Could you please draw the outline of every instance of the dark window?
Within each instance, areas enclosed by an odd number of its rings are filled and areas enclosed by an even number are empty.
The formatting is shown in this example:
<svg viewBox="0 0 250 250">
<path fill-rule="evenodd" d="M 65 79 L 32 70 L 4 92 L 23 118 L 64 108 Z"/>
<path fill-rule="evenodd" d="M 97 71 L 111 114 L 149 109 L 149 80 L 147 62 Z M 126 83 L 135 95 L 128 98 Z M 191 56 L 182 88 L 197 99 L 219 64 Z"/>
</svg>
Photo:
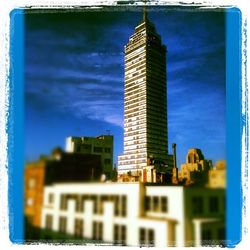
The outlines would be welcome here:
<svg viewBox="0 0 250 250">
<path fill-rule="evenodd" d="M 113 235 L 114 240 L 114 244 L 119 244 L 119 226 L 118 225 L 114 225 L 114 237 Z"/>
<path fill-rule="evenodd" d="M 111 148 L 105 148 L 105 153 L 110 153 L 111 152 Z"/>
<path fill-rule="evenodd" d="M 77 196 L 76 199 L 76 212 L 82 212 L 82 207 L 83 207 L 81 203 L 83 202 L 81 196 Z"/>
<path fill-rule="evenodd" d="M 218 197 L 210 197 L 209 202 L 209 208 L 211 213 L 215 213 L 219 211 L 219 202 Z"/>
<path fill-rule="evenodd" d="M 93 222 L 93 239 L 96 240 L 102 240 L 103 230 L 103 226 L 102 222 Z"/>
<path fill-rule="evenodd" d="M 197 160 L 195 155 L 193 156 L 194 160 L 194 162 L 195 164 Z"/>
<path fill-rule="evenodd" d="M 102 214 L 103 212 L 104 206 L 104 202 L 109 200 L 109 199 L 108 195 L 104 195 L 100 197 L 100 198 L 99 213 Z"/>
<path fill-rule="evenodd" d="M 81 146 L 81 151 L 84 153 L 91 153 L 91 145 L 87 144 L 85 144 Z"/>
<path fill-rule="evenodd" d="M 126 236 L 127 238 L 126 234 L 127 234 L 126 230 L 126 226 L 124 225 L 116 225 L 115 223 L 114 228 L 114 243 L 117 244 L 126 245 Z"/>
<path fill-rule="evenodd" d="M 103 150 L 102 147 L 94 147 L 94 152 L 97 153 L 102 153 Z"/>
<path fill-rule="evenodd" d="M 99 240 L 103 240 L 103 225 L 100 221 L 99 224 Z"/>
<path fill-rule="evenodd" d="M 28 223 L 33 224 L 34 218 L 33 216 L 26 216 Z"/>
<path fill-rule="evenodd" d="M 139 237 L 140 245 L 143 246 L 154 246 L 155 238 L 154 231 L 155 230 L 151 229 L 140 228 L 139 231 Z"/>
<path fill-rule="evenodd" d="M 66 217 L 59 217 L 59 232 L 62 233 L 66 233 L 67 220 Z"/>
<path fill-rule="evenodd" d="M 67 199 L 66 195 L 61 195 L 60 205 L 60 209 L 62 210 L 66 210 L 67 208 Z"/>
<path fill-rule="evenodd" d="M 199 214 L 203 213 L 203 201 L 202 197 L 193 197 L 192 200 L 192 208 L 193 214 Z"/>
<path fill-rule="evenodd" d="M 150 210 L 151 197 L 147 196 L 145 198 L 145 210 L 148 211 Z"/>
<path fill-rule="evenodd" d="M 90 195 L 90 199 L 93 201 L 94 211 L 93 210 L 94 214 L 97 214 L 98 211 L 97 210 L 98 206 L 97 208 L 97 196 L 93 196 L 95 195 L 91 196 Z"/>
<path fill-rule="evenodd" d="M 150 229 L 148 231 L 148 243 L 150 246 L 154 246 L 154 240 L 155 242 L 154 235 L 154 230 Z"/>
<path fill-rule="evenodd" d="M 92 234 L 93 236 L 93 240 L 96 240 L 97 238 L 97 222 L 93 222 L 93 227 L 92 232 L 93 230 Z"/>
<path fill-rule="evenodd" d="M 76 237 L 83 237 L 83 220 L 81 219 L 75 219 L 75 228 L 74 233 Z"/>
<path fill-rule="evenodd" d="M 79 153 L 81 152 L 81 147 L 82 146 L 78 145 L 76 147 L 76 152 Z"/>
<path fill-rule="evenodd" d="M 115 204 L 115 215 L 118 216 L 119 214 L 119 196 L 115 196 L 114 198 Z"/>
<path fill-rule="evenodd" d="M 49 230 L 53 230 L 52 229 L 53 218 L 52 215 L 46 215 L 45 222 L 45 228 Z"/>
<path fill-rule="evenodd" d="M 167 197 L 161 197 L 161 211 L 163 212 L 167 212 L 168 210 Z"/>
<path fill-rule="evenodd" d="M 225 229 L 223 228 L 219 228 L 218 231 L 218 239 L 221 240 L 225 240 Z"/>
<path fill-rule="evenodd" d="M 159 211 L 159 197 L 155 196 L 153 196 L 153 211 L 155 212 Z"/>
<path fill-rule="evenodd" d="M 122 209 L 121 207 L 121 214 L 122 216 L 126 216 L 127 212 L 127 199 L 125 195 L 124 195 L 120 198 L 122 198 L 121 205 Z"/>
<path fill-rule="evenodd" d="M 146 241 L 146 230 L 144 228 L 140 228 L 139 231 L 139 237 L 140 245 L 145 245 Z"/>
<path fill-rule="evenodd" d="M 202 232 L 202 245 L 204 246 L 211 245 L 212 235 L 212 233 L 210 229 L 203 229 Z"/>
<path fill-rule="evenodd" d="M 104 164 L 111 164 L 111 159 L 104 159 Z"/>
<path fill-rule="evenodd" d="M 121 240 L 123 245 L 127 244 L 126 243 L 126 239 L 127 235 L 126 228 L 123 224 L 121 227 Z"/>
</svg>

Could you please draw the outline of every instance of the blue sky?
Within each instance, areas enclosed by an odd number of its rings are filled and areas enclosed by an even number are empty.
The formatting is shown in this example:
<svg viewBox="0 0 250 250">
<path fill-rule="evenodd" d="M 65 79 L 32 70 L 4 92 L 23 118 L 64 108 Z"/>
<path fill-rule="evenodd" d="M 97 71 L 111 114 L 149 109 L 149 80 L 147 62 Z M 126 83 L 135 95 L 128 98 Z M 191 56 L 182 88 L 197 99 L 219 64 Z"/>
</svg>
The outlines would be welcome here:
<svg viewBox="0 0 250 250">
<path fill-rule="evenodd" d="M 114 161 L 123 151 L 123 106 L 124 84 L 124 46 L 134 31 L 135 26 L 142 20 L 142 12 L 140 8 L 128 10 L 114 8 L 100 11 L 54 12 L 34 13 L 26 14 L 25 36 L 25 160 L 36 160 L 40 154 L 49 154 L 55 146 L 65 147 L 65 136 L 95 136 L 107 133 L 108 129 L 114 136 Z M 217 160 L 225 159 L 226 104 L 225 75 L 225 23 L 223 11 L 203 11 L 183 9 L 171 9 L 155 7 L 149 10 L 149 18 L 155 25 L 157 32 L 161 35 L 163 43 L 167 46 L 167 74 L 168 106 L 169 150 L 171 154 L 171 143 L 177 143 L 177 157 L 178 165 L 185 162 L 185 158 L 189 148 L 200 148 L 207 159 L 212 159 L 214 164 Z"/>
</svg>

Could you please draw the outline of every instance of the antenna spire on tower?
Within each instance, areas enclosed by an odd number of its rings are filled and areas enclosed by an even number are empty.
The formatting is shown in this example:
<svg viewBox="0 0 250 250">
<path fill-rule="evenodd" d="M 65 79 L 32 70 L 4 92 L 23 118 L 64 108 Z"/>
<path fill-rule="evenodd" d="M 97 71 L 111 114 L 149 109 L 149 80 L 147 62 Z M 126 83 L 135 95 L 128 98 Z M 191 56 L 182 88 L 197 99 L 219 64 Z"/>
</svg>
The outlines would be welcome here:
<svg viewBox="0 0 250 250">
<path fill-rule="evenodd" d="M 147 0 L 142 1 L 144 2 L 143 13 L 143 20 L 145 23 L 148 19 L 147 18 L 147 4 L 146 6 Z"/>
</svg>

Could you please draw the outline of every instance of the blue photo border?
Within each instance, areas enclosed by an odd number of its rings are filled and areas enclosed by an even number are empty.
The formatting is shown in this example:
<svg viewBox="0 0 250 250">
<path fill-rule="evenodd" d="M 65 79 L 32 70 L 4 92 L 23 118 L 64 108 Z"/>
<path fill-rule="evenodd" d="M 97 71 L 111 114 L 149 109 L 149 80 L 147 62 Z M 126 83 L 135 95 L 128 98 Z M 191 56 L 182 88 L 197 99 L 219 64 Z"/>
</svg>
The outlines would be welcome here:
<svg viewBox="0 0 250 250">
<path fill-rule="evenodd" d="M 242 147 L 241 142 L 242 130 L 241 123 L 242 125 L 241 102 L 242 98 L 241 91 L 242 74 L 241 65 L 242 60 L 241 49 L 241 45 L 242 37 L 241 33 L 242 17 L 240 10 L 236 8 L 231 8 L 226 11 L 226 151 L 227 173 L 227 191 L 226 214 L 227 242 L 227 247 L 234 247 L 242 240 L 242 206 L 241 167 L 242 165 L 241 158 Z"/>
<path fill-rule="evenodd" d="M 9 89 L 9 116 L 7 125 L 8 139 L 8 183 L 9 181 L 8 190 L 9 227 L 9 234 L 10 240 L 14 243 L 24 243 L 24 173 L 24 64 L 24 48 L 25 50 L 24 41 L 24 10 L 20 9 L 14 9 L 10 14 L 10 66 Z"/>
<path fill-rule="evenodd" d="M 233 248 L 241 241 L 242 235 L 242 231 L 241 227 L 242 221 L 242 200 L 241 177 L 241 135 L 242 137 L 241 93 L 241 13 L 239 9 L 235 8 L 226 9 L 226 111 L 226 120 L 227 124 L 226 128 L 227 176 L 226 221 L 228 247 Z M 24 103 L 24 48 L 24 31 L 24 10 L 20 9 L 15 9 L 10 14 L 10 69 L 9 88 L 10 92 L 9 101 L 9 115 L 7 127 L 8 137 L 8 168 L 9 184 L 8 191 L 10 240 L 14 243 L 24 243 L 24 233 L 23 229 L 24 219 L 23 215 L 24 209 L 24 203 L 23 199 L 24 189 Z"/>
</svg>

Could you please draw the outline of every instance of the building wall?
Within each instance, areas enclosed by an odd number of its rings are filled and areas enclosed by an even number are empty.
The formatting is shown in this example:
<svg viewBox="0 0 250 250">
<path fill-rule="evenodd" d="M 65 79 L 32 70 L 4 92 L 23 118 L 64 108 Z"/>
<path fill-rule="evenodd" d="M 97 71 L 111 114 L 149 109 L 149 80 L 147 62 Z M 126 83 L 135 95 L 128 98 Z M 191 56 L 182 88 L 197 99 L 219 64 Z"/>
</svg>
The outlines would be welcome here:
<svg viewBox="0 0 250 250">
<path fill-rule="evenodd" d="M 107 173 L 111 172 L 113 168 L 113 136 L 109 135 L 101 135 L 103 136 L 93 137 L 68 137 L 66 140 L 66 152 L 73 153 L 78 153 L 89 154 L 100 155 L 104 172 Z"/>
<path fill-rule="evenodd" d="M 209 178 L 208 186 L 211 188 L 225 188 L 226 186 L 226 170 L 224 169 L 213 169 L 209 171 L 209 175 L 208 180 Z"/>
<path fill-rule="evenodd" d="M 180 171 L 178 173 L 178 177 L 179 181 L 181 181 L 185 180 L 186 185 L 187 184 L 196 183 L 204 183 L 204 184 L 208 182 L 208 172 L 209 170 L 212 166 L 211 162 L 207 160 L 205 160 L 201 150 L 199 149 L 193 148 L 195 149 L 189 149 L 186 158 L 186 163 L 182 164 L 181 165 Z"/>
<path fill-rule="evenodd" d="M 64 183 L 73 182 L 94 181 L 99 181 L 102 175 L 102 169 L 101 156 L 99 155 L 88 154 L 68 153 L 60 153 L 60 157 L 56 157 L 47 161 L 46 166 L 45 185 L 49 185 L 53 183 Z"/>
<path fill-rule="evenodd" d="M 25 182 L 24 189 L 24 195 L 25 199 L 24 210 L 25 215 L 33 226 L 40 227 L 41 219 L 41 211 L 43 200 L 44 177 L 45 175 L 45 162 L 43 161 L 37 161 L 39 162 L 27 164 L 25 171 L 24 184 Z"/>
<path fill-rule="evenodd" d="M 179 186 L 165 186 L 145 185 L 137 183 L 124 184 L 114 183 L 92 183 L 88 184 L 58 184 L 45 188 L 45 195 L 44 204 L 42 212 L 42 227 L 46 228 L 46 217 L 49 215 L 53 217 L 53 221 L 51 228 L 57 232 L 60 228 L 59 218 L 63 216 L 67 219 L 66 233 L 74 234 L 75 228 L 75 218 L 82 219 L 84 225 L 82 236 L 88 239 L 95 239 L 93 230 L 97 223 L 102 225 L 102 234 L 100 239 L 105 242 L 114 243 L 116 233 L 122 231 L 118 228 L 124 227 L 126 236 L 125 245 L 138 246 L 143 245 L 142 235 L 146 245 L 150 245 L 149 239 L 153 234 L 153 245 L 158 247 L 175 246 L 198 246 L 202 245 L 204 230 L 210 231 L 210 235 L 216 241 L 218 237 L 218 232 L 225 228 L 225 220 L 224 216 L 225 212 L 225 190 L 221 189 L 216 190 L 207 188 L 187 188 Z M 67 208 L 64 210 L 60 208 L 62 195 L 70 194 L 80 197 L 88 195 L 89 198 L 80 201 L 83 205 L 84 210 L 79 210 L 79 205 L 73 197 L 69 198 Z M 217 203 L 216 207 L 211 207 L 211 198 L 216 199 Z M 201 198 L 202 210 L 196 201 Z M 53 194 L 53 202 L 49 201 L 51 197 L 50 194 Z M 101 202 L 104 196 L 110 197 Z M 114 201 L 118 196 L 118 203 Z M 124 197 L 126 202 L 122 203 Z"/>
<path fill-rule="evenodd" d="M 225 228 L 225 202 L 226 204 L 225 195 L 225 189 L 217 189 L 194 187 L 184 189 L 184 199 L 185 207 L 184 211 L 185 225 L 185 238 L 186 246 L 199 246 L 203 243 L 199 242 L 202 240 L 202 230 L 211 228 L 213 236 L 213 240 L 218 240 L 218 230 Z"/>
<path fill-rule="evenodd" d="M 179 186 L 146 186 L 146 190 L 145 195 L 147 197 L 166 197 L 167 199 L 167 211 L 160 211 L 160 209 L 156 210 L 151 208 L 151 209 L 146 212 L 146 216 L 161 219 L 167 219 L 171 220 L 176 221 L 175 230 L 174 228 L 175 242 L 176 246 L 183 246 L 185 245 L 184 230 L 184 206 L 183 187 Z"/>
<path fill-rule="evenodd" d="M 74 234 L 74 222 L 76 218 L 84 220 L 84 228 L 82 234 L 84 238 L 91 239 L 95 238 L 93 234 L 94 222 L 102 223 L 102 230 L 103 234 L 101 238 L 105 242 L 114 242 L 115 229 L 115 225 L 119 227 L 124 226 L 126 229 L 126 244 L 133 246 L 143 245 L 139 238 L 143 235 L 145 236 L 145 244 L 150 245 L 149 240 L 153 233 L 154 246 L 164 247 L 164 246 L 176 244 L 175 239 L 179 229 L 175 229 L 179 215 L 174 217 L 174 203 L 171 196 L 169 207 L 169 213 L 163 219 L 161 214 L 156 212 L 152 213 L 144 211 L 145 194 L 160 196 L 166 194 L 158 189 L 158 194 L 154 188 L 150 191 L 150 187 L 145 187 L 137 183 L 131 184 L 105 183 L 92 183 L 88 184 L 71 184 L 63 185 L 60 184 L 45 188 L 45 197 L 42 215 L 42 227 L 46 228 L 46 216 L 51 215 L 53 218 L 52 230 L 59 231 L 59 218 L 64 215 L 67 219 L 67 233 Z M 117 216 L 115 202 L 111 200 L 104 201 L 103 206 L 97 202 L 96 208 L 94 201 L 87 200 L 83 203 L 84 211 L 80 212 L 75 212 L 77 203 L 73 199 L 69 200 L 67 209 L 64 211 L 60 209 L 60 200 L 61 194 L 67 194 L 84 195 L 88 194 L 94 196 L 95 194 L 100 202 L 102 195 L 126 197 L 125 214 L 120 211 Z M 50 194 L 54 195 L 54 202 L 50 204 L 49 199 Z M 182 190 L 178 189 L 175 194 L 179 193 L 181 196 Z M 98 211 L 102 206 L 103 212 Z M 177 244 L 181 244 L 181 239 Z M 167 195 L 172 193 L 167 192 Z"/>
</svg>

